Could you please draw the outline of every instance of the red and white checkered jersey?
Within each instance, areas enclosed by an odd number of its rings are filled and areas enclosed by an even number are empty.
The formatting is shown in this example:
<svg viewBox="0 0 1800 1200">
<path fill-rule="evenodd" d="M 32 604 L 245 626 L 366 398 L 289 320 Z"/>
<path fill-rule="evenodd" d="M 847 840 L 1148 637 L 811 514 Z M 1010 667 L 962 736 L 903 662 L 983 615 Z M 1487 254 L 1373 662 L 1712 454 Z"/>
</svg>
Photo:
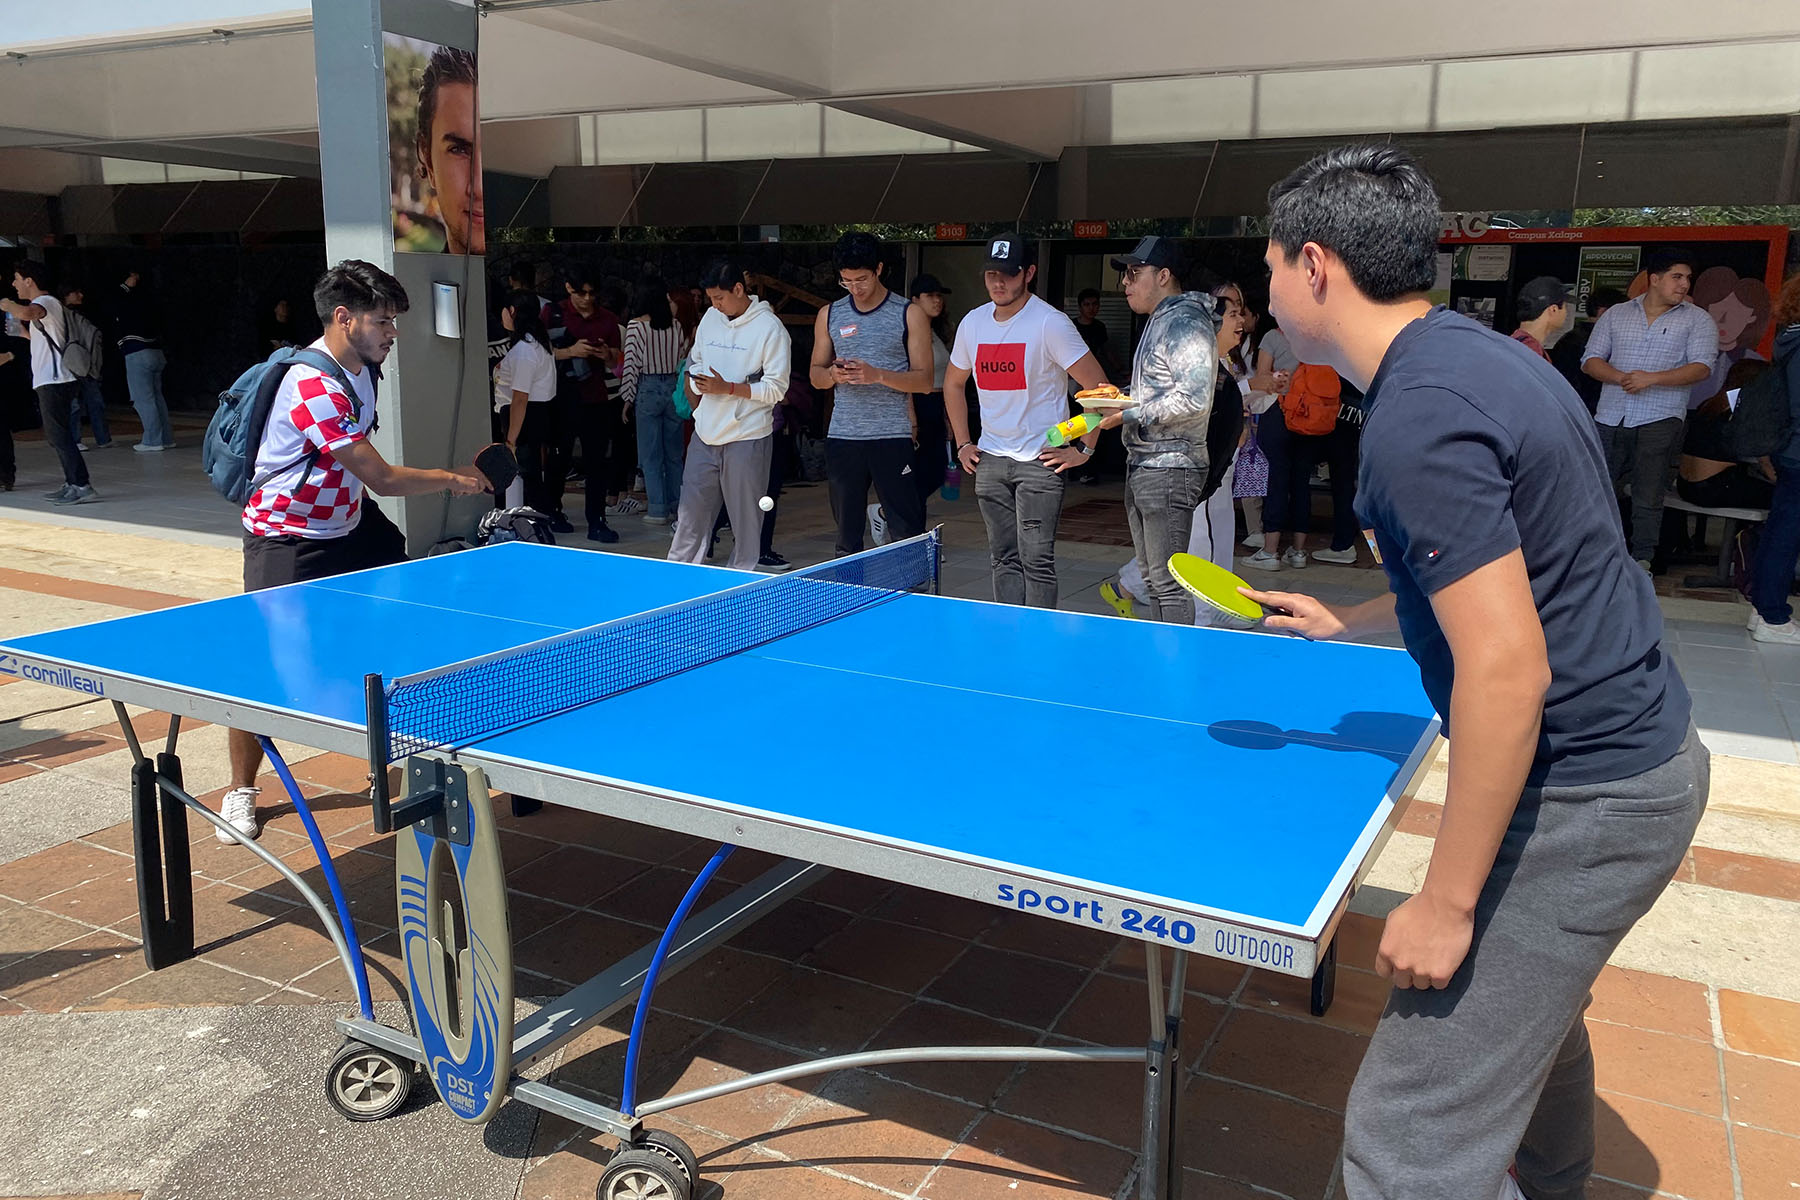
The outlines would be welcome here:
<svg viewBox="0 0 1800 1200">
<path fill-rule="evenodd" d="M 372 374 L 367 368 L 351 378 L 360 401 L 360 413 L 335 379 L 311 367 L 297 364 L 288 370 L 274 400 L 251 478 L 292 465 L 290 469 L 268 480 L 252 494 L 241 516 L 244 529 L 257 536 L 292 535 L 309 539 L 342 537 L 355 527 L 360 517 L 364 489 L 362 483 L 339 463 L 332 452 L 364 439 L 375 422 L 375 393 Z M 316 464 L 302 479 L 300 459 L 314 450 L 321 452 Z M 313 349 L 325 350 L 323 340 L 313 343 Z"/>
</svg>

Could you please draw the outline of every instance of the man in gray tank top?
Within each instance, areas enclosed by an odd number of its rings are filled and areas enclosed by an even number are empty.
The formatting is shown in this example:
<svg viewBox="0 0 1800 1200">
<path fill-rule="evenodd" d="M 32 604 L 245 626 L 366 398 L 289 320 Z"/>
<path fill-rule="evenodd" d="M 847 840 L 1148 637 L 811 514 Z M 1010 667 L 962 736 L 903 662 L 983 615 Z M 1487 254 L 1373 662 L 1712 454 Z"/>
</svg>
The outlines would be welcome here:
<svg viewBox="0 0 1800 1200">
<path fill-rule="evenodd" d="M 809 380 L 815 388 L 835 390 L 826 448 L 828 487 L 837 526 L 836 551 L 839 556 L 862 551 L 865 509 L 873 483 L 888 534 L 897 540 L 923 533 L 925 513 L 922 497 L 911 476 L 916 424 L 910 393 L 931 391 L 932 363 L 929 320 L 921 309 L 883 285 L 880 241 L 871 234 L 855 232 L 842 236 L 833 254 L 839 280 L 847 295 L 818 311 Z"/>
</svg>

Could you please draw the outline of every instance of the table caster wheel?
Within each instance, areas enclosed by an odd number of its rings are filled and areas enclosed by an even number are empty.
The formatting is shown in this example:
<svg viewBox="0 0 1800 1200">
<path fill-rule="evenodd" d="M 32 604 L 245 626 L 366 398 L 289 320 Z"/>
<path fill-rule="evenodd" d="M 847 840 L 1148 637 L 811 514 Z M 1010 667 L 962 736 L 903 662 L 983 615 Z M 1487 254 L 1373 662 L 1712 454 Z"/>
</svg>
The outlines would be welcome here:
<svg viewBox="0 0 1800 1200">
<path fill-rule="evenodd" d="M 391 1116 L 403 1106 L 410 1093 L 413 1076 L 412 1063 L 381 1050 L 356 1041 L 347 1041 L 335 1055 L 327 1074 L 325 1091 L 328 1101 L 344 1116 L 353 1121 L 375 1121 Z"/>
<path fill-rule="evenodd" d="M 631 1148 L 651 1151 L 660 1155 L 677 1166 L 691 1189 L 698 1183 L 699 1169 L 696 1155 L 688 1144 L 674 1134 L 662 1130 L 641 1129 Z"/>
<path fill-rule="evenodd" d="M 690 1200 L 691 1185 L 671 1159 L 657 1150 L 646 1148 L 632 1148 L 621 1151 L 612 1158 L 599 1181 L 596 1192 L 597 1200 Z"/>
</svg>

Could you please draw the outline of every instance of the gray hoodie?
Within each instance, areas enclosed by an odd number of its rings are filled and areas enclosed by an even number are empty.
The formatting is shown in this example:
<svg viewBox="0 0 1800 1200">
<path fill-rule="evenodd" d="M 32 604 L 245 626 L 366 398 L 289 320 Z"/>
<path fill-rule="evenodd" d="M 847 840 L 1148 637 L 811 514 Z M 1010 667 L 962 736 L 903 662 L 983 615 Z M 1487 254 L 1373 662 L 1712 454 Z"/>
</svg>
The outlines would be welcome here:
<svg viewBox="0 0 1800 1200">
<path fill-rule="evenodd" d="M 1207 467 L 1207 431 L 1211 413 L 1217 368 L 1217 324 L 1212 296 L 1192 291 L 1164 298 L 1150 314 L 1133 359 L 1130 392 L 1134 406 L 1124 411 L 1122 436 L 1130 468 L 1192 468 L 1204 472 Z"/>
</svg>

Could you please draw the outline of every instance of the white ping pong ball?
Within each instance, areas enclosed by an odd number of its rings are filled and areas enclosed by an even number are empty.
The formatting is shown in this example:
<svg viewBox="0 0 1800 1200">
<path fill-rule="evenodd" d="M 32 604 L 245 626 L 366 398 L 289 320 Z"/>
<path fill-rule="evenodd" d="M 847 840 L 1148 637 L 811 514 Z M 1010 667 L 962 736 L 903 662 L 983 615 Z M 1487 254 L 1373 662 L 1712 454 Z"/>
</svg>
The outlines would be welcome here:
<svg viewBox="0 0 1800 1200">
<path fill-rule="evenodd" d="M 759 499 L 758 504 L 759 509 L 765 513 L 770 511 L 774 508 L 775 504 L 774 500 L 770 497 L 765 495 Z"/>
</svg>

